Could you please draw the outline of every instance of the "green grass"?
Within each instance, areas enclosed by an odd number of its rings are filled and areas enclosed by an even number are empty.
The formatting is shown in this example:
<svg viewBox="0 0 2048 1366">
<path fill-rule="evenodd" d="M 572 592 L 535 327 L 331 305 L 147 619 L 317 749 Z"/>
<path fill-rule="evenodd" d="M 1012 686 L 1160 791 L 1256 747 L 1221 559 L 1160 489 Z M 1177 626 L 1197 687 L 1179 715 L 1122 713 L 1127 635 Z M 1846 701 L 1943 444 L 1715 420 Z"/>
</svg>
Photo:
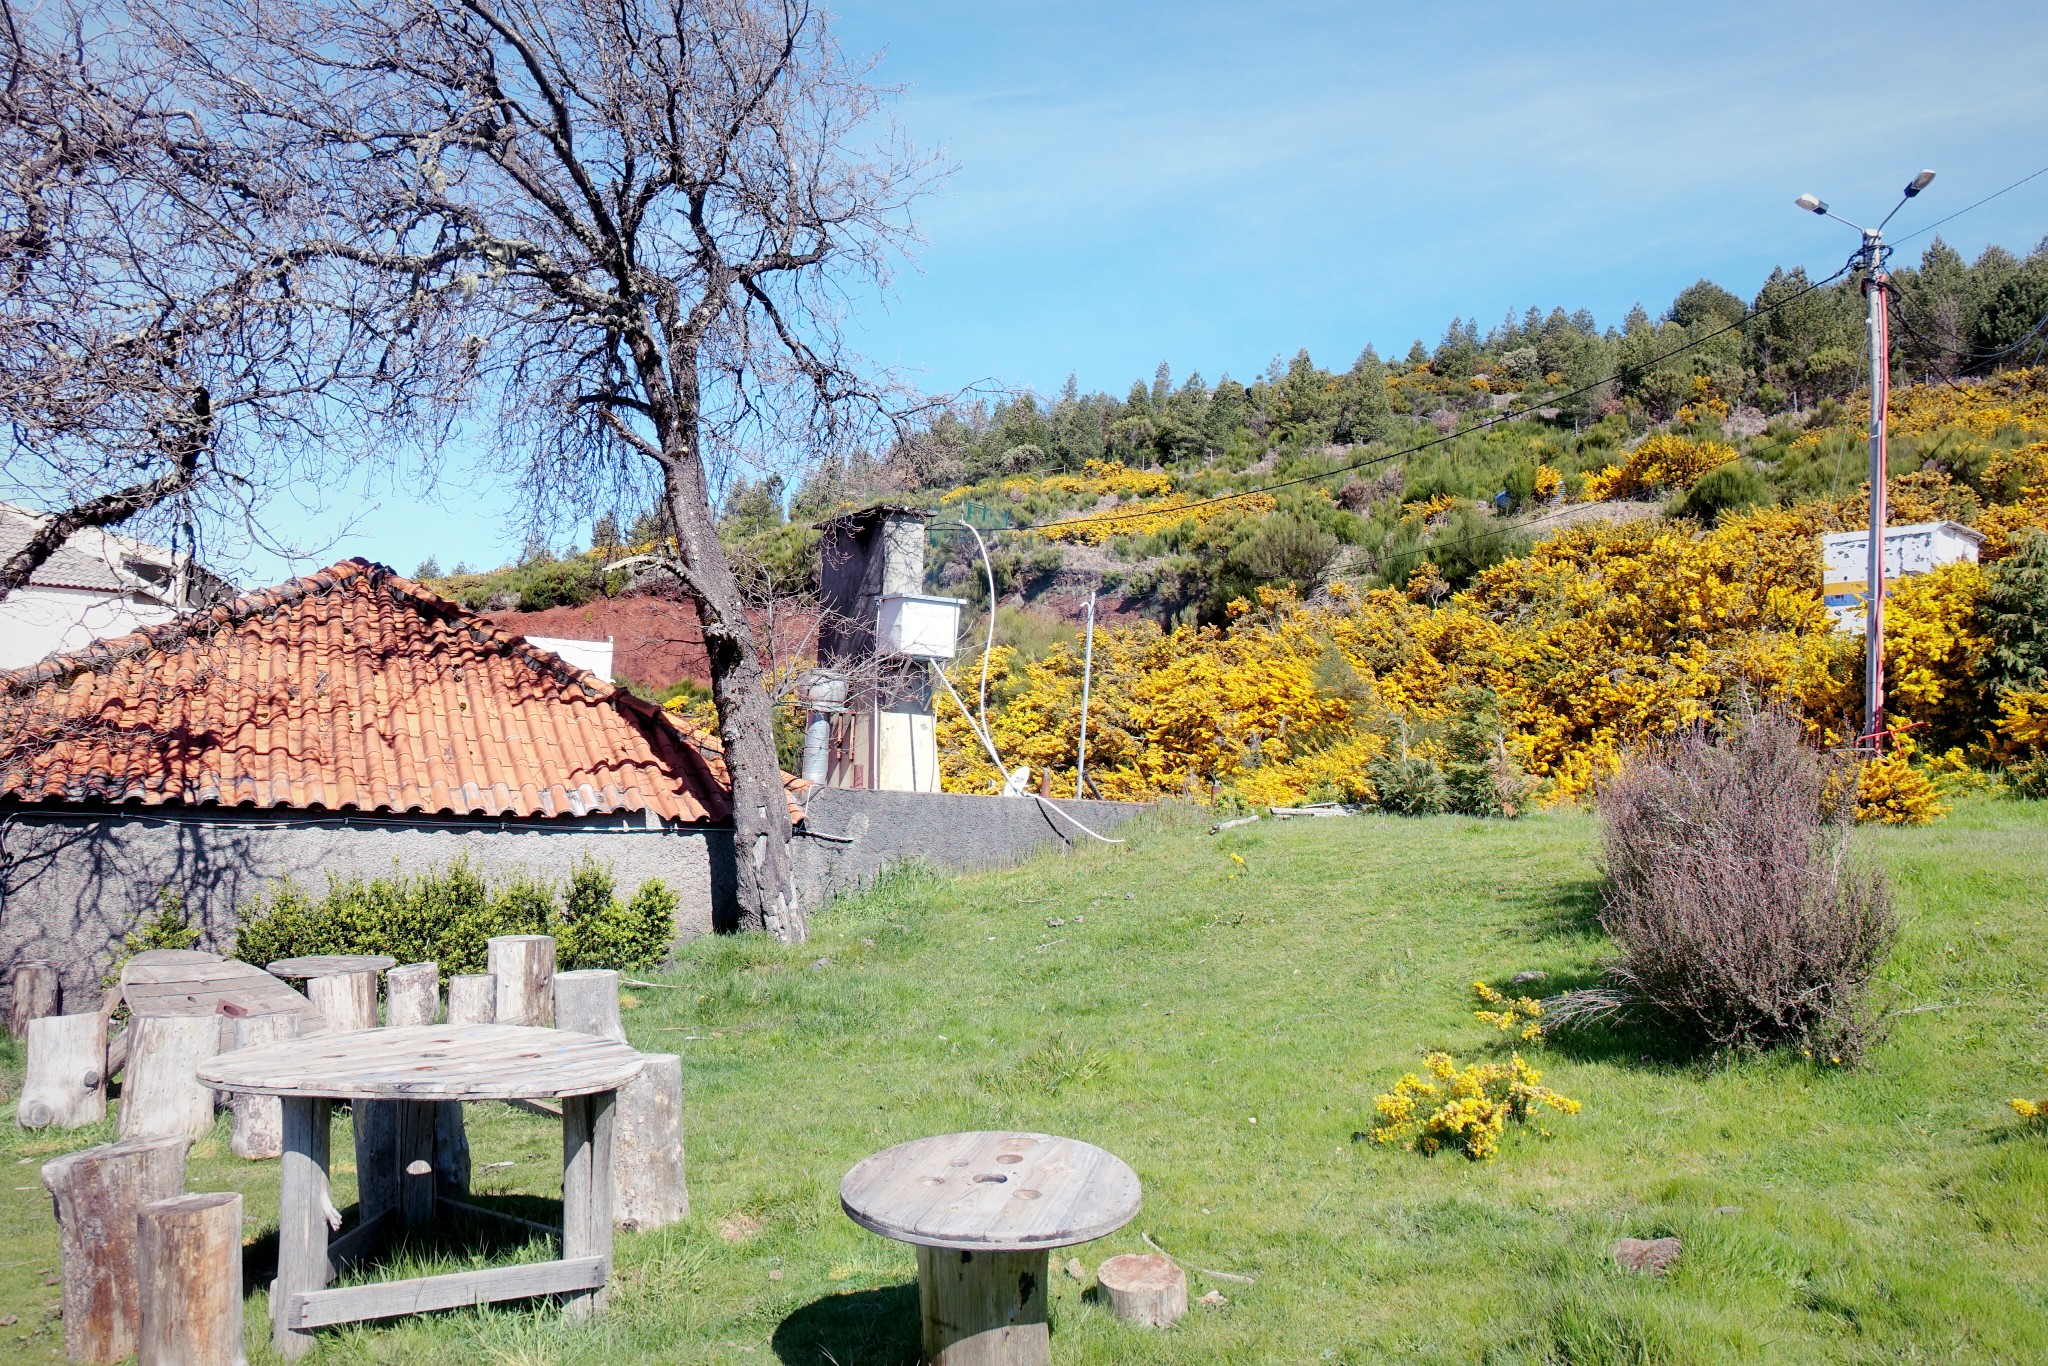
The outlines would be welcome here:
<svg viewBox="0 0 2048 1366">
<path fill-rule="evenodd" d="M 1672 1065 L 1613 1040 L 1537 1049 L 1548 1082 L 1586 1102 L 1583 1114 L 1510 1139 L 1494 1164 L 1357 1143 L 1379 1091 L 1433 1047 L 1484 1058 L 1505 1045 L 1470 1016 L 1469 982 L 1541 967 L 1556 984 L 1587 979 L 1601 957 L 1591 819 L 1560 812 L 1513 823 L 1377 818 L 1262 825 L 1217 836 L 1170 812 L 1134 832 L 1129 846 L 959 880 L 907 875 L 819 917 L 812 945 L 788 952 L 755 937 L 701 941 L 626 1014 L 636 1044 L 685 1056 L 692 1218 L 679 1228 L 619 1240 L 613 1309 L 588 1327 L 531 1304 L 396 1322 L 324 1336 L 319 1363 L 914 1362 L 916 1313 L 911 1250 L 857 1230 L 837 1209 L 836 1181 L 862 1155 L 916 1136 L 976 1127 L 1032 1127 L 1094 1140 L 1129 1160 L 1145 1182 L 1144 1212 L 1127 1230 L 1077 1252 L 1090 1266 L 1151 1236 L 1190 1266 L 1256 1276 L 1256 1285 L 1192 1275 L 1193 1290 L 1226 1296 L 1164 1335 L 1126 1327 L 1054 1276 L 1055 1362 L 1451 1362 L 2008 1361 L 2038 1359 L 2048 1340 L 2048 1143 L 2021 1130 L 2005 1099 L 2048 1091 L 2048 923 L 2039 894 L 2048 807 L 1972 799 L 1934 828 L 1869 835 L 1891 870 L 1906 924 L 1884 988 L 1913 1013 L 1853 1072 L 1784 1058 Z M 40 1362 L 56 1354 L 55 1237 L 35 1162 L 105 1134 L 24 1135 L 6 1121 L 0 1151 L 15 1175 L 0 1212 L 0 1358 Z M 556 1135 L 546 1120 L 473 1106 L 475 1156 L 495 1191 L 553 1197 Z M 276 1165 L 233 1162 L 220 1129 L 195 1150 L 190 1187 L 245 1191 L 252 1239 L 269 1232 Z M 1606 1259 L 1614 1237 L 1680 1235 L 1685 1255 L 1662 1281 L 1628 1278 Z M 461 1243 L 401 1253 L 399 1264 L 457 1265 Z M 249 1306 L 252 1358 L 268 1359 L 258 1294 Z"/>
</svg>

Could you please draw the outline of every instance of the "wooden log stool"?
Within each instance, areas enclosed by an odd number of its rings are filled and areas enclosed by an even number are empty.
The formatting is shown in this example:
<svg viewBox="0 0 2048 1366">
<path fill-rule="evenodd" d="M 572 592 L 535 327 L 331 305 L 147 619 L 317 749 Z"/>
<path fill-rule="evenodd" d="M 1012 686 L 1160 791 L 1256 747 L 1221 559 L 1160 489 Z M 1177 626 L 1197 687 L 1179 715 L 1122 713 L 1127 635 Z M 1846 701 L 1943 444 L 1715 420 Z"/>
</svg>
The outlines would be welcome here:
<svg viewBox="0 0 2048 1366">
<path fill-rule="evenodd" d="M 385 955 L 317 955 L 272 961 L 266 969 L 273 977 L 305 981 L 305 993 L 330 1031 L 343 1032 L 377 1027 L 378 974 L 396 965 L 396 959 Z"/>
<path fill-rule="evenodd" d="M 924 1352 L 931 1366 L 1048 1366 L 1050 1355 L 1046 1302 L 1048 1250 L 1098 1239 L 1130 1222 L 1140 1208 L 1141 1188 L 1134 1171 L 1114 1155 L 1084 1142 L 1037 1133 L 971 1132 L 913 1141 L 867 1158 L 849 1171 L 840 1186 L 842 1208 L 853 1221 L 870 1231 L 916 1246 Z"/>
<path fill-rule="evenodd" d="M 438 1189 L 442 1195 L 462 1196 L 470 1193 L 471 1161 L 462 1106 L 457 1102 L 437 1106 L 435 1157 Z M 446 1022 L 451 1025 L 487 1025 L 496 1022 L 496 978 L 489 973 L 452 976 L 448 983 Z"/>
<path fill-rule="evenodd" d="M 182 1193 L 189 1138 L 178 1136 L 120 1141 L 55 1158 L 41 1167 L 41 1178 L 53 1197 L 60 1231 L 63 1336 L 66 1359 L 75 1362 L 117 1362 L 136 1352 L 138 1324 L 138 1214 L 145 1205 Z"/>
<path fill-rule="evenodd" d="M 130 1044 L 123 1083 L 118 1130 L 122 1139 L 170 1136 L 199 1137 L 214 1121 L 214 1095 L 197 1077 L 197 1065 L 221 1052 L 221 1019 L 205 1015 L 154 1015 L 133 1019 L 129 1032 Z"/>
<path fill-rule="evenodd" d="M 555 1024 L 553 983 L 557 958 L 556 940 L 546 935 L 512 935 L 487 939 L 487 966 L 496 983 L 495 1023 L 549 1028 Z"/>
<path fill-rule="evenodd" d="M 242 1197 L 236 1193 L 197 1193 L 174 1196 L 143 1205 L 137 1216 L 137 1277 L 139 1285 L 138 1366 L 246 1366 L 243 1326 L 242 1273 Z"/>
<path fill-rule="evenodd" d="M 23 960 L 16 965 L 10 977 L 10 998 L 9 1031 L 14 1038 L 25 1038 L 31 1021 L 60 1013 L 61 979 L 57 964 L 44 960 Z"/>
<path fill-rule="evenodd" d="M 1098 1284 L 1117 1318 L 1146 1326 L 1169 1327 L 1186 1314 L 1188 1307 L 1186 1274 L 1169 1256 L 1155 1254 L 1125 1254 L 1107 1259 L 1098 1270 Z"/>
<path fill-rule="evenodd" d="M 17 1124 L 26 1129 L 74 1129 L 103 1120 L 106 1107 L 106 1017 L 96 1013 L 46 1016 L 28 1022 L 26 1073 L 17 1108 Z"/>
</svg>

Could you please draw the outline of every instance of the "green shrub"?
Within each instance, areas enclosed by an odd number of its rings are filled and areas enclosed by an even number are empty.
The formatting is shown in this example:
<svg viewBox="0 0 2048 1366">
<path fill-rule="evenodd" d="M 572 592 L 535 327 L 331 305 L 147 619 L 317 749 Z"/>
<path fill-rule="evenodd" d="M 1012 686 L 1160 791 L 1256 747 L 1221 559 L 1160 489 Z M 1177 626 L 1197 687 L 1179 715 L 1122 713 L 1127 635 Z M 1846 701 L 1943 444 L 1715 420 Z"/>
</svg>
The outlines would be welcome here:
<svg viewBox="0 0 2048 1366">
<path fill-rule="evenodd" d="M 2048 756 L 2038 756 L 2008 767 L 2004 774 L 2007 785 L 2014 796 L 2027 800 L 2048 800 Z"/>
<path fill-rule="evenodd" d="M 444 975 L 485 971 L 488 939 L 501 935 L 550 934 L 558 939 L 558 960 L 563 968 L 641 968 L 661 962 L 673 937 L 678 898 L 657 880 L 645 881 L 628 903 L 617 900 L 608 868 L 587 857 L 574 868 L 566 894 L 533 876 L 517 876 L 490 888 L 474 865 L 462 857 L 435 873 L 368 878 L 331 876 L 325 896 L 316 896 L 287 878 L 241 909 L 235 957 L 260 964 L 288 957 L 321 954 L 389 954 L 402 962 L 435 961 Z"/>
<path fill-rule="evenodd" d="M 123 938 L 122 952 L 102 981 L 103 986 L 110 987 L 119 981 L 121 971 L 129 959 L 141 952 L 155 950 L 182 950 L 196 947 L 201 937 L 201 930 L 191 923 L 181 892 L 174 888 L 164 887 L 159 890 L 157 914 Z"/>
<path fill-rule="evenodd" d="M 1451 793 L 1443 771 L 1426 757 L 1385 758 L 1371 765 L 1370 774 L 1377 793 L 1379 808 L 1393 813 L 1407 815 L 1441 814 L 1450 807 Z"/>
</svg>

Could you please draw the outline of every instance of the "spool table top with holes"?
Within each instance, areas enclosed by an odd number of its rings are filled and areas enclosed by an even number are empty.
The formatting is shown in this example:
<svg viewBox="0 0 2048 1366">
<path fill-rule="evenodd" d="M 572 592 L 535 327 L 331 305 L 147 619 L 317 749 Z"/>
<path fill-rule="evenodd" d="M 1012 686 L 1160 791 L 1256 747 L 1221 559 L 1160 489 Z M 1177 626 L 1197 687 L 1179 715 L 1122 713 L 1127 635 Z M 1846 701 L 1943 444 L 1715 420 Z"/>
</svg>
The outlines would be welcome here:
<svg viewBox="0 0 2048 1366">
<path fill-rule="evenodd" d="M 1038 1133 L 980 1131 L 916 1140 L 878 1153 L 853 1166 L 840 1185 L 842 1207 L 851 1220 L 877 1234 L 917 1246 L 925 1356 L 936 1366 L 988 1361 L 1032 1363 L 1050 1360 L 1045 1301 L 1047 1250 L 1098 1239 L 1126 1225 L 1140 1208 L 1141 1188 L 1135 1172 L 1119 1158 L 1089 1143 Z"/>
<path fill-rule="evenodd" d="M 284 1151 L 280 1173 L 279 1268 L 272 1295 L 276 1347 L 287 1358 L 312 1350 L 311 1330 L 320 1326 L 532 1296 L 566 1294 L 572 1316 L 602 1308 L 613 1234 L 611 1156 L 615 1092 L 642 1070 L 642 1056 L 623 1043 L 568 1031 L 507 1025 L 439 1025 L 381 1028 L 282 1041 L 222 1054 L 200 1064 L 198 1079 L 219 1091 L 282 1098 Z M 562 1097 L 563 1223 L 560 1260 L 333 1289 L 326 1288 L 334 1267 L 359 1258 L 381 1239 L 395 1219 L 417 1224 L 443 1207 L 474 1216 L 494 1213 L 435 1192 L 433 1103 Z M 333 1099 L 394 1102 L 399 1185 L 392 1208 L 360 1211 L 358 1227 L 329 1246 L 329 1116 Z"/>
</svg>

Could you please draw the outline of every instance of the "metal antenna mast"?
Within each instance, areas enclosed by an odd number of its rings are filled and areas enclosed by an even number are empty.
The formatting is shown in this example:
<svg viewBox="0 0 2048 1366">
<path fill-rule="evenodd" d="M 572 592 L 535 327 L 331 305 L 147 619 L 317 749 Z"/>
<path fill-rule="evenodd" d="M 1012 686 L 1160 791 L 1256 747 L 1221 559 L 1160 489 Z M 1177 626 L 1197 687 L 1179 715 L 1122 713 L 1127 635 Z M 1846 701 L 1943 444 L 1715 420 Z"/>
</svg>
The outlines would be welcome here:
<svg viewBox="0 0 2048 1366">
<path fill-rule="evenodd" d="M 1883 244 L 1883 228 L 1905 203 L 1919 194 L 1936 177 L 1933 170 L 1922 170 L 1904 189 L 1901 200 L 1875 227 L 1865 228 L 1831 212 L 1827 204 L 1812 194 L 1803 194 L 1794 201 L 1800 209 L 1844 223 L 1861 233 L 1862 245 L 1855 262 L 1864 274 L 1862 289 L 1868 301 L 1868 333 L 1870 352 L 1870 406 L 1869 429 L 1870 480 L 1869 544 L 1867 557 L 1865 703 L 1860 745 L 1883 749 L 1884 676 L 1885 530 L 1887 523 L 1887 416 L 1889 392 L 1889 277 L 1884 266 L 1890 250 Z"/>
</svg>

